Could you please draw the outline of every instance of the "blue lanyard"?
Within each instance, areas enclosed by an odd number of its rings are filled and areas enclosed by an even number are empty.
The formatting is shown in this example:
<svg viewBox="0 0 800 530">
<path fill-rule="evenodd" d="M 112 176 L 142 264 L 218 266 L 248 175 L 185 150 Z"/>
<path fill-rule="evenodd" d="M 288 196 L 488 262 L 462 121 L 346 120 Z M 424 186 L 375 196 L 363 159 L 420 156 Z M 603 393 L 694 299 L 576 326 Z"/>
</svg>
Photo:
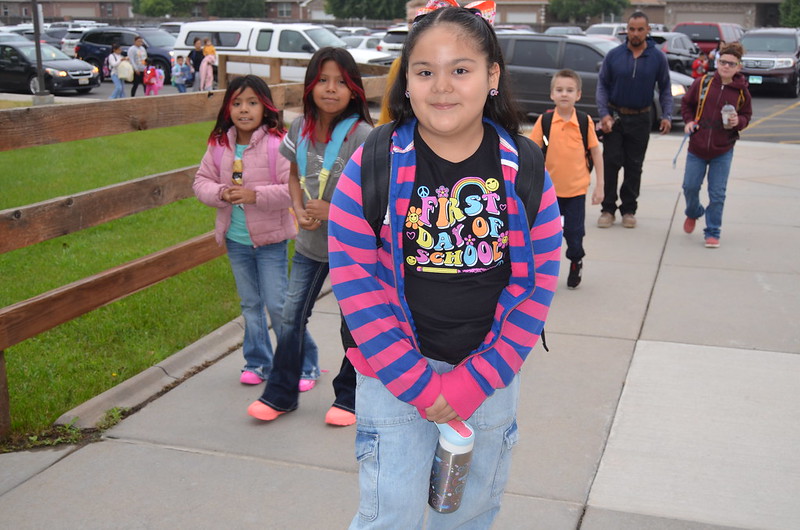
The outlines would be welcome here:
<svg viewBox="0 0 800 530">
<path fill-rule="evenodd" d="M 318 196 L 321 200 L 323 196 L 328 177 L 348 132 L 351 128 L 359 119 L 359 115 L 354 115 L 345 119 L 337 124 L 325 149 L 323 160 L 323 165 L 319 175 L 319 187 Z M 307 155 L 309 138 L 301 135 L 296 151 L 296 156 L 301 187 L 305 190 L 305 179 L 307 175 Z"/>
</svg>

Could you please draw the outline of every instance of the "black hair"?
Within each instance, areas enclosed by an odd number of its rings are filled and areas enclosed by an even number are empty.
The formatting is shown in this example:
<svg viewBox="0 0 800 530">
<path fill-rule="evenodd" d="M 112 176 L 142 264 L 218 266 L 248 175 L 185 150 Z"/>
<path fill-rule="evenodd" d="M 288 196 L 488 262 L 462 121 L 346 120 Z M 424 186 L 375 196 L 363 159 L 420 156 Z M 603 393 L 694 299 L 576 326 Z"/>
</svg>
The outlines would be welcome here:
<svg viewBox="0 0 800 530">
<path fill-rule="evenodd" d="M 461 33 L 485 55 L 488 67 L 497 62 L 499 68 L 498 95 L 491 97 L 487 96 L 482 115 L 492 120 L 513 134 L 520 131 L 520 113 L 511 92 L 502 52 L 495 33 L 490 24 L 472 10 L 460 7 L 452 7 L 448 6 L 419 17 L 415 21 L 403 47 L 400 68 L 390 93 L 389 99 L 390 113 L 400 123 L 413 119 L 414 115 L 409 99 L 404 95 L 407 89 L 408 79 L 409 58 L 420 37 L 428 30 L 440 24 L 449 23 L 455 25 Z"/>
<path fill-rule="evenodd" d="M 305 74 L 304 85 L 303 102 L 305 123 L 301 134 L 314 142 L 314 136 L 313 132 L 319 119 L 319 113 L 313 98 L 313 88 L 319 81 L 324 63 L 330 60 L 336 63 L 346 84 L 353 96 L 344 110 L 330 124 L 327 138 L 328 142 L 333 130 L 338 123 L 356 113 L 361 120 L 371 125 L 373 124 L 366 98 L 360 71 L 352 55 L 345 48 L 335 47 L 322 47 L 311 58 Z"/>
<path fill-rule="evenodd" d="M 214 127 L 209 137 L 208 144 L 215 142 L 220 145 L 228 145 L 227 132 L 233 125 L 230 109 L 234 96 L 247 88 L 252 88 L 264 108 L 262 125 L 266 125 L 270 133 L 284 135 L 285 129 L 281 115 L 273 103 L 270 90 L 266 82 L 260 77 L 253 75 L 246 75 L 241 77 L 237 77 L 232 80 L 227 89 Z"/>
<path fill-rule="evenodd" d="M 634 11 L 628 18 L 628 22 L 632 19 L 639 18 L 644 18 L 647 24 L 648 23 L 649 25 L 649 17 L 642 11 Z"/>
</svg>

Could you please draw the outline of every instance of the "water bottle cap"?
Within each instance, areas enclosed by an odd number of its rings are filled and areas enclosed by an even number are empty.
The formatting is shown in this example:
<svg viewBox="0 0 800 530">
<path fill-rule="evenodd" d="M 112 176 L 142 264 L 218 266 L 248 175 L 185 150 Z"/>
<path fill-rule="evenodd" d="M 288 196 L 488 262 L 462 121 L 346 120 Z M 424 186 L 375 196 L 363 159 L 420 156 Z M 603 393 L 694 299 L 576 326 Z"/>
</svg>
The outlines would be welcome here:
<svg viewBox="0 0 800 530">
<path fill-rule="evenodd" d="M 461 454 L 469 452 L 472 448 L 474 443 L 474 431 L 467 423 L 454 420 L 445 424 L 436 424 L 440 432 L 440 445 L 449 452 L 456 454 Z"/>
</svg>

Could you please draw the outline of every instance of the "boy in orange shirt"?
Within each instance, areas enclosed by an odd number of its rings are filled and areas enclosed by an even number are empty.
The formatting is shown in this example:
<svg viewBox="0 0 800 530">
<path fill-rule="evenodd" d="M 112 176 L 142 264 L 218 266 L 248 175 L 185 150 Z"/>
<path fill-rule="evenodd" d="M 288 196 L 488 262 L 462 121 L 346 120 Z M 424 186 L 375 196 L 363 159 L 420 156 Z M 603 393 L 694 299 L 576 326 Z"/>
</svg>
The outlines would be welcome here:
<svg viewBox="0 0 800 530">
<path fill-rule="evenodd" d="M 588 115 L 576 113 L 575 103 L 580 100 L 582 83 L 579 75 L 571 70 L 560 70 L 552 78 L 550 97 L 557 107 L 552 115 L 549 138 L 544 138 L 542 122 L 545 115 L 539 117 L 530 135 L 531 139 L 546 150 L 545 164 L 554 184 L 563 221 L 563 233 L 567 244 L 566 257 L 571 261 L 567 284 L 568 288 L 574 289 L 581 283 L 582 259 L 585 255 L 583 244 L 585 232 L 585 202 L 587 191 L 591 183 L 591 177 L 585 152 L 588 147 L 594 166 L 596 178 L 592 199 L 592 205 L 600 204 L 604 196 L 604 181 L 602 152 L 595 131 L 594 123 Z M 588 120 L 586 145 L 582 136 L 579 119 Z"/>
</svg>

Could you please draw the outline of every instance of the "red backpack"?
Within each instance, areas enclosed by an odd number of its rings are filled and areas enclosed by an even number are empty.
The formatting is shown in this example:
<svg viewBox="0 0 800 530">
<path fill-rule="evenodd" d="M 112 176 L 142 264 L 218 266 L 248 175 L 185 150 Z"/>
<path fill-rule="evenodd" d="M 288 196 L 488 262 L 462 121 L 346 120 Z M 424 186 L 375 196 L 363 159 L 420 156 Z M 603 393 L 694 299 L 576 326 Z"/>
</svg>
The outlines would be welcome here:
<svg viewBox="0 0 800 530">
<path fill-rule="evenodd" d="M 143 82 L 147 85 L 156 84 L 157 80 L 157 72 L 155 66 L 148 66 L 145 71 L 143 77 Z"/>
</svg>

